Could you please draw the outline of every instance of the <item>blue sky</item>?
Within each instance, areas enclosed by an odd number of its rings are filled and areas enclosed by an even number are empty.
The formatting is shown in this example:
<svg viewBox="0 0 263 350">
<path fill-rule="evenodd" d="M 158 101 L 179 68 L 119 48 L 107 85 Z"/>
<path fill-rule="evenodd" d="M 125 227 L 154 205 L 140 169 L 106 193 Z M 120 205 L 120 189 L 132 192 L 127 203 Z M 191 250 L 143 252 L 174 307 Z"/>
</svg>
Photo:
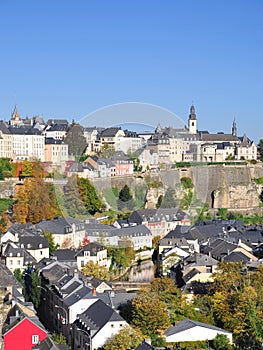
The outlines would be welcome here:
<svg viewBox="0 0 263 350">
<path fill-rule="evenodd" d="M 199 130 L 231 132 L 232 120 L 235 116 L 239 135 L 245 133 L 257 142 L 263 135 L 262 121 L 263 113 L 262 105 L 263 85 L 263 0 L 257 0 L 217 0 L 135 0 L 131 1 L 103 0 L 0 0 L 0 119 L 8 120 L 16 102 L 22 117 L 43 114 L 46 119 L 51 117 L 64 118 L 79 120 L 93 111 L 111 104 L 136 101 L 157 105 L 169 110 L 186 121 L 192 100 L 195 104 Z M 153 125 L 160 121 L 162 125 L 173 124 L 172 118 L 164 114 L 158 117 L 144 116 L 139 117 L 142 123 Z M 123 121 L 132 123 L 123 116 Z M 97 119 L 98 124 L 106 121 Z"/>
</svg>

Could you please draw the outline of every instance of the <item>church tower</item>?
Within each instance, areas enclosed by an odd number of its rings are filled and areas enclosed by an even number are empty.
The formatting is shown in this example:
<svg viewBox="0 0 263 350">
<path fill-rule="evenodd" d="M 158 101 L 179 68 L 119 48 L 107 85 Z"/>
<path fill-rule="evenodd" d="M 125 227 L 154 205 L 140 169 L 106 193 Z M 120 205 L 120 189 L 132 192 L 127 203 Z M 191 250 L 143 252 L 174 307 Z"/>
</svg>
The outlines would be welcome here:
<svg viewBox="0 0 263 350">
<path fill-rule="evenodd" d="M 232 129 L 232 134 L 233 136 L 237 136 L 237 130 L 235 118 L 234 119 Z"/>
<path fill-rule="evenodd" d="M 193 104 L 192 105 L 190 108 L 190 113 L 188 121 L 188 128 L 190 133 L 195 134 L 197 133 L 197 121 L 195 112 L 195 108 Z"/>
</svg>

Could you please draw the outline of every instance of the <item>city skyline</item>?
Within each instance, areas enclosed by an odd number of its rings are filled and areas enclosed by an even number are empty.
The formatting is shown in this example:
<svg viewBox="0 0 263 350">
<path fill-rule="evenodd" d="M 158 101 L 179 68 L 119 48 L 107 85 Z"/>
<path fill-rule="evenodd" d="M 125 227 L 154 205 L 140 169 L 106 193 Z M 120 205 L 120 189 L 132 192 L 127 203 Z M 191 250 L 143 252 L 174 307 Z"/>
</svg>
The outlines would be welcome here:
<svg viewBox="0 0 263 350">
<path fill-rule="evenodd" d="M 123 3 L 118 1 L 92 3 L 80 0 L 77 4 L 70 1 L 56 2 L 52 1 L 0 2 L 1 51 L 0 62 L 2 83 L 0 89 L 0 119 L 9 120 L 15 103 L 22 117 L 43 114 L 45 118 L 63 118 L 79 121 L 104 106 L 134 101 L 159 106 L 172 112 L 186 123 L 192 101 L 196 108 L 199 130 L 207 130 L 212 133 L 219 132 L 231 133 L 232 121 L 236 119 L 239 137 L 245 133 L 257 143 L 262 136 L 259 126 L 261 121 L 262 71 L 262 33 L 261 16 L 263 5 L 261 1 L 213 1 L 146 1 L 142 3 L 137 1 Z M 170 119 L 164 121 L 147 117 L 142 123 L 153 126 L 159 122 L 163 125 L 171 125 Z M 111 121 L 106 120 L 106 124 L 110 125 Z"/>
</svg>

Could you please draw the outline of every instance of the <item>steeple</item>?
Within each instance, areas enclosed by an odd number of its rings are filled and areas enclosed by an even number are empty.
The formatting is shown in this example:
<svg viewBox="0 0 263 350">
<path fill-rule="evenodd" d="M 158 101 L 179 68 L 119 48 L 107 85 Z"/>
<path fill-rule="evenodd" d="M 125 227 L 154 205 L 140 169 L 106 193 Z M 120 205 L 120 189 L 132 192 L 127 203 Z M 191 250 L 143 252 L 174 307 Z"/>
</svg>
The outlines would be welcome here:
<svg viewBox="0 0 263 350">
<path fill-rule="evenodd" d="M 195 108 L 193 104 L 192 104 L 190 108 L 190 112 L 189 119 L 194 120 L 196 120 Z"/>
<path fill-rule="evenodd" d="M 190 108 L 190 112 L 188 120 L 188 128 L 190 133 L 195 134 L 197 133 L 197 120 L 195 112 L 195 108 L 193 104 L 192 104 Z"/>
<path fill-rule="evenodd" d="M 237 130 L 235 118 L 234 119 L 232 129 L 232 134 L 233 136 L 237 136 Z"/>
<path fill-rule="evenodd" d="M 19 120 L 19 114 L 17 109 L 17 105 L 15 105 L 13 112 L 11 115 L 11 119 Z"/>
</svg>

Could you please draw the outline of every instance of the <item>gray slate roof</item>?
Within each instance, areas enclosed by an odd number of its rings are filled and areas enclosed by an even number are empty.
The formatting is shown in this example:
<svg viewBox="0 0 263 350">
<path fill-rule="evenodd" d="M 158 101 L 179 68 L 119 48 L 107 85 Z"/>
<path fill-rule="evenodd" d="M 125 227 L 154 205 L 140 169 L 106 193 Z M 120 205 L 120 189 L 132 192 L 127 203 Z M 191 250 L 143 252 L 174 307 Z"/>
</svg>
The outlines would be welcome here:
<svg viewBox="0 0 263 350">
<path fill-rule="evenodd" d="M 230 334 L 232 333 L 220 328 L 213 325 L 203 323 L 188 319 L 185 319 L 177 323 L 176 324 L 176 325 L 169 328 L 168 328 L 164 334 L 166 335 L 164 336 L 169 336 L 178 333 L 188 330 L 197 326 L 200 327 L 202 327 L 210 329 L 217 331 L 224 332 Z"/>
<path fill-rule="evenodd" d="M 124 321 L 124 319 L 114 310 L 109 306 L 99 299 L 94 303 L 85 311 L 81 314 L 79 315 L 79 319 L 85 324 L 92 330 L 97 332 L 99 330 L 108 322 L 121 321 L 125 322 Z"/>
<path fill-rule="evenodd" d="M 70 217 L 66 218 L 61 217 L 61 218 L 56 219 L 52 220 L 44 220 L 37 224 L 37 227 L 41 228 L 43 231 L 58 234 L 64 234 L 66 233 L 65 229 L 67 228 L 72 229 L 72 225 L 75 224 L 76 226 L 76 231 L 80 230 L 84 230 L 84 223 L 81 221 Z"/>
<path fill-rule="evenodd" d="M 142 224 L 142 222 L 146 221 L 150 222 L 167 221 L 167 222 L 172 221 L 177 221 L 182 220 L 189 217 L 186 213 L 179 209 L 175 208 L 160 208 L 158 209 L 142 209 L 134 211 L 131 215 L 129 219 L 130 222 L 134 222 L 138 224 Z"/>
</svg>

